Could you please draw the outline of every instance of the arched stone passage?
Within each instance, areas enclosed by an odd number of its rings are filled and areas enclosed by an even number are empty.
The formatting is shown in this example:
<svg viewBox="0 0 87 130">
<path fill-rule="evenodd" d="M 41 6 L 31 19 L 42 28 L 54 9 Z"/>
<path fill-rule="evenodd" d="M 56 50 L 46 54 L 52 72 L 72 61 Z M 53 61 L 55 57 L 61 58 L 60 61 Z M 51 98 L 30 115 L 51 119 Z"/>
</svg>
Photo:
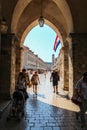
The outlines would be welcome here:
<svg viewBox="0 0 87 130">
<path fill-rule="evenodd" d="M 62 51 L 64 54 L 64 70 L 64 85 L 65 85 L 64 89 L 67 88 L 67 90 L 74 90 L 72 89 L 76 82 L 80 77 L 82 72 L 85 71 L 86 71 L 87 61 L 87 52 L 86 54 L 87 43 L 86 45 L 87 40 L 86 35 L 87 37 L 86 31 L 87 33 L 87 25 L 86 27 L 87 19 L 86 20 L 87 12 L 86 14 L 85 11 L 87 3 L 86 1 L 82 2 L 80 1 L 78 6 L 76 8 L 76 2 L 77 4 L 78 0 L 76 1 L 68 0 L 64 1 L 60 0 L 44 0 L 43 7 L 43 16 L 47 25 L 54 29 L 54 30 L 59 36 L 62 42 Z M 26 0 L 24 3 L 24 0 L 14 0 L 12 4 L 8 4 L 13 6 L 11 9 L 12 12 L 10 12 L 10 7 L 12 6 L 7 6 L 6 3 L 7 1 L 3 0 L 2 3 L 2 8 L 0 8 L 0 13 L 4 12 L 3 14 L 5 15 L 10 28 L 9 28 L 8 32 L 10 33 L 14 33 L 18 39 L 18 40 L 16 43 L 14 40 L 15 46 L 16 59 L 14 58 L 16 62 L 14 66 L 16 66 L 16 69 L 14 69 L 16 73 L 20 70 L 21 64 L 21 48 L 20 48 L 23 43 L 23 41 L 28 32 L 35 26 L 38 24 L 38 19 L 40 15 L 40 9 L 41 5 L 40 4 L 40 0 Z M 15 73 L 12 74 L 7 72 L 6 75 L 9 75 L 9 79 L 13 80 L 10 78 L 14 77 Z M 82 57 L 82 60 L 83 64 L 81 65 L 80 61 L 80 57 Z M 9 64 L 9 69 L 10 71 L 10 66 L 13 68 L 11 64 L 11 61 L 9 61 L 10 65 Z M 4 62 L 3 60 L 3 64 L 0 66 L 3 66 Z M 11 53 L 13 49 L 14 50 L 13 48 L 11 51 Z M 6 8 L 7 12 L 5 10 Z M 9 42 L 13 43 L 10 41 L 9 41 Z M 84 44 L 83 45 L 83 46 L 80 45 Z M 9 83 L 8 87 L 10 85 Z M 33 9 L 34 7 L 34 11 Z M 78 22 L 79 20 L 79 24 Z M 77 25 L 78 23 L 78 27 Z M 11 28 L 11 32 L 10 30 Z"/>
<path fill-rule="evenodd" d="M 22 45 L 23 44 L 25 39 L 27 35 L 34 27 L 38 25 L 38 20 L 37 20 L 33 22 L 26 28 L 26 29 L 23 34 L 20 41 L 21 41 L 20 44 L 21 47 Z M 62 46 L 64 46 L 63 43 L 63 39 L 61 34 L 56 26 L 49 21 L 45 19 L 45 24 L 52 28 L 58 35 L 61 41 Z"/>
<path fill-rule="evenodd" d="M 56 29 L 56 32 L 60 38 L 62 46 L 62 51 L 63 59 L 62 57 L 63 62 L 62 60 L 63 66 L 62 74 L 63 73 L 61 76 L 62 80 L 63 89 L 69 91 L 69 70 L 71 70 L 71 67 L 70 69 L 68 68 L 72 66 L 69 66 L 69 44 L 67 40 L 65 41 L 63 41 L 62 37 L 59 31 L 51 22 L 47 21 L 47 24 L 48 22 L 50 26 L 53 30 L 54 28 L 54 32 Z M 35 23 L 33 23 L 30 25 L 29 26 L 25 31 L 22 37 L 21 41 L 21 45 L 22 45 L 27 34 L 35 25 L 36 24 L 36 20 Z"/>
<path fill-rule="evenodd" d="M 10 94 L 14 91 L 16 83 L 16 82 L 13 81 L 14 76 L 16 80 L 18 72 L 21 70 L 21 59 L 22 49 L 21 47 L 23 44 L 24 39 L 27 34 L 32 28 L 38 24 L 38 19 L 40 15 L 40 8 L 41 4 L 40 0 L 36 1 L 37 0 L 30 1 L 32 0 L 29 0 L 22 4 L 24 5 L 22 7 L 21 5 L 23 1 L 21 0 L 21 2 L 20 4 L 20 0 L 19 0 L 16 5 L 12 16 L 11 29 L 11 33 L 14 33 L 16 36 L 18 40 L 19 41 L 14 41 L 15 46 L 11 51 L 11 55 L 14 55 L 14 51 L 15 52 L 15 56 L 11 59 L 15 59 L 12 61 L 15 61 L 15 65 L 11 64 L 11 69 L 13 70 L 10 76 L 11 76 L 11 81 Z M 59 35 L 62 45 L 62 47 L 64 47 L 64 80 L 63 78 L 64 89 L 68 88 L 69 87 L 68 84 L 69 84 L 67 80 L 68 78 L 66 75 L 69 75 L 68 70 L 69 70 L 68 66 L 68 59 L 66 55 L 68 55 L 67 47 L 67 43 L 65 42 L 64 42 L 66 38 L 70 31 L 74 30 L 73 29 L 72 19 L 69 8 L 66 2 L 61 2 L 61 0 L 59 2 L 56 0 L 50 1 L 52 0 L 44 0 L 43 7 L 44 5 L 43 15 L 46 24 L 53 28 L 55 32 Z M 67 16 L 68 14 L 68 17 L 64 17 Z M 66 80 L 67 81 L 67 85 L 66 82 Z M 69 23 L 70 20 L 70 25 Z M 34 11 L 33 9 L 34 7 Z M 55 17 L 54 15 L 55 13 Z"/>
<path fill-rule="evenodd" d="M 43 16 L 45 20 L 45 24 L 49 25 L 58 35 L 60 38 L 62 45 L 65 49 L 64 50 L 64 74 L 65 76 L 61 77 L 65 79 L 62 80 L 64 85 L 64 89 L 69 90 L 69 80 L 67 79 L 70 77 L 66 75 L 69 75 L 68 55 L 66 50 L 68 50 L 66 44 L 68 44 L 64 42 L 68 34 L 73 31 L 73 25 L 72 18 L 69 7 L 68 6 L 66 2 L 64 1 L 58 0 L 60 1 L 55 0 L 51 1 L 52 0 L 44 0 L 43 5 Z M 40 15 L 40 3 L 42 3 L 38 0 L 38 2 L 36 1 L 26 1 L 20 11 L 20 2 L 19 0 L 15 8 L 13 15 L 12 24 L 11 23 L 12 32 L 16 32 L 15 33 L 18 37 L 20 40 L 20 46 L 22 46 L 24 39 L 29 31 L 38 24 L 38 19 Z M 30 9 L 31 9 L 31 11 L 32 12 L 28 13 Z M 32 9 L 34 8 L 34 12 Z M 13 26 L 14 24 L 15 22 L 15 26 Z M 23 27 L 21 30 L 21 26 Z M 30 7 L 34 6 L 33 7 L 33 8 Z M 55 13 L 55 18 L 54 16 Z M 23 2 L 22 0 L 21 2 Z M 31 15 L 32 13 L 32 17 Z M 66 55 L 67 53 L 67 57 Z M 66 73 L 65 71 L 66 69 Z M 66 83 L 67 81 L 67 85 Z M 15 15 L 16 14 L 18 15 Z"/>
<path fill-rule="evenodd" d="M 67 34 L 73 31 L 73 25 L 72 18 L 69 7 L 66 1 L 64 1 L 58 0 L 60 1 L 55 0 L 51 1 L 53 0 L 44 0 L 43 3 L 43 17 L 47 19 L 49 19 L 49 21 L 53 21 L 52 24 L 53 22 L 55 26 L 56 22 L 58 23 L 56 24 L 60 23 L 61 27 L 59 25 L 58 29 L 59 27 L 61 31 L 61 28 L 63 28 L 66 30 Z M 30 24 L 29 19 L 32 19 L 30 20 L 32 24 L 33 21 L 35 21 L 35 19 L 39 18 L 41 14 L 40 15 L 41 11 L 40 12 L 41 5 L 41 1 L 39 0 L 38 1 L 34 0 L 33 1 L 31 0 L 26 0 L 25 2 L 22 0 L 21 1 L 19 0 L 16 5 L 14 10 L 11 24 L 11 29 L 13 33 L 17 33 L 18 31 L 18 27 L 17 27 L 20 23 L 23 24 L 20 22 L 19 24 L 19 20 L 20 18 L 22 22 L 23 21 L 25 20 L 22 20 L 22 15 L 24 19 L 28 21 L 24 23 L 27 25 L 29 25 Z M 32 10 L 34 7 L 34 11 Z M 32 14 L 31 16 L 29 15 L 31 14 Z M 30 12 L 30 14 L 28 13 Z M 24 6 L 21 6 L 22 5 Z M 33 19 L 32 17 L 33 16 Z"/>
</svg>

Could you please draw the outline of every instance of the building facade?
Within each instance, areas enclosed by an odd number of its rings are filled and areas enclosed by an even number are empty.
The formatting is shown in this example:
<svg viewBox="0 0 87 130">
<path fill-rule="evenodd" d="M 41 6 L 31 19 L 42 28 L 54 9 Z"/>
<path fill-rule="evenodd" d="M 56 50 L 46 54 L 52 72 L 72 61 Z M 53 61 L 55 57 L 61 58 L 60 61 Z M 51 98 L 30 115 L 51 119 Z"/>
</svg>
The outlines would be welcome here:
<svg viewBox="0 0 87 130">
<path fill-rule="evenodd" d="M 28 47 L 24 46 L 23 45 L 23 50 L 22 63 L 22 68 L 24 68 L 30 70 L 38 70 L 39 72 L 43 72 L 44 70 L 48 70 L 48 67 L 46 63 L 39 57 L 37 56 L 39 55 L 35 55 L 34 52 L 31 51 Z"/>
</svg>

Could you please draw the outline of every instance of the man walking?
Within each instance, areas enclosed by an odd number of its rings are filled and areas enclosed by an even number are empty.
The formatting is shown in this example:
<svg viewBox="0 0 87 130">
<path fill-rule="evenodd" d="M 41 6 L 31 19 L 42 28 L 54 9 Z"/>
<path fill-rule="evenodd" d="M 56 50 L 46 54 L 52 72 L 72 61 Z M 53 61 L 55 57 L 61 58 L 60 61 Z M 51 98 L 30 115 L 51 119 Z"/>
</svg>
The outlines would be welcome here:
<svg viewBox="0 0 87 130">
<path fill-rule="evenodd" d="M 53 86 L 54 91 L 53 92 L 57 94 L 58 94 L 58 86 L 59 76 L 58 71 L 53 70 L 52 74 L 51 72 L 50 82 L 52 78 Z"/>
</svg>

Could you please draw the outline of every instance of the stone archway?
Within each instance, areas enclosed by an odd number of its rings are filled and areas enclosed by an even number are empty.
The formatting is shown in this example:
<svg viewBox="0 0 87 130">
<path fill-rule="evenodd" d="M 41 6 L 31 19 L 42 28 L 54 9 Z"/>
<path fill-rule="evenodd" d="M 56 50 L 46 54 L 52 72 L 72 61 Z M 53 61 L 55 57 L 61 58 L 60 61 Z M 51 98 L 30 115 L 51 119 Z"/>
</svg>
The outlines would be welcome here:
<svg viewBox="0 0 87 130">
<path fill-rule="evenodd" d="M 68 6 L 66 2 L 67 1 L 63 1 L 59 0 L 60 1 L 54 0 L 44 0 L 43 7 L 44 5 L 43 16 L 45 20 L 45 23 L 51 27 L 59 36 L 61 40 L 62 44 L 62 45 L 64 48 L 64 69 L 65 70 L 64 73 L 64 89 L 69 89 L 69 66 L 68 51 L 69 47 L 67 42 L 66 41 L 67 38 L 70 32 L 73 32 L 73 25 L 72 18 L 69 7 Z M 14 41 L 15 46 L 15 51 L 16 55 L 14 60 L 16 60 L 15 71 L 16 72 L 11 74 L 11 77 L 12 79 L 14 76 L 13 77 L 14 73 L 17 77 L 17 75 L 21 68 L 21 48 L 22 50 L 21 46 L 23 43 L 24 39 L 27 34 L 32 28 L 38 24 L 38 19 L 40 15 L 40 0 L 26 0 L 24 4 L 23 2 L 25 1 L 21 0 L 21 3 L 20 0 L 19 0 L 16 5 L 12 16 L 11 27 L 11 33 L 14 33 L 17 38 L 17 41 Z M 11 81 L 11 90 L 13 90 L 12 87 L 13 87 L 12 80 L 11 78 Z M 12 56 L 14 52 L 12 50 Z M 23 6 L 20 5 L 23 4 Z M 15 88 L 15 83 L 14 86 Z M 34 7 L 34 11 L 33 9 Z M 67 71 L 67 74 L 66 72 Z"/>
<path fill-rule="evenodd" d="M 72 88 L 76 83 L 76 82 L 81 76 L 83 72 L 87 71 L 87 25 L 86 27 L 87 21 L 87 15 L 86 10 L 87 6 L 87 2 L 86 0 L 82 1 L 76 0 L 77 1 L 67 0 L 43 0 L 43 16 L 46 20 L 46 24 L 53 28 L 52 24 L 53 26 L 54 24 L 54 29 L 57 33 L 60 32 L 61 37 L 63 42 L 62 42 L 65 48 L 63 48 L 63 52 L 67 52 L 64 58 L 64 59 L 68 61 L 66 62 L 66 66 L 68 65 L 68 67 L 66 67 L 66 70 L 68 69 L 69 70 L 69 74 L 64 72 L 65 74 L 65 77 L 69 77 L 69 82 L 68 80 L 69 88 Z M 40 11 L 41 7 L 41 0 L 25 0 L 27 1 L 21 0 L 13 0 L 15 1 L 9 0 L 0 0 L 0 21 L 2 20 L 3 16 L 4 16 L 8 24 L 8 30 L 7 34 L 2 35 L 0 31 L 1 40 L 0 45 L 1 45 L 0 64 L 1 73 L 0 82 L 0 96 L 6 94 L 4 95 L 9 95 L 9 92 L 11 84 L 13 84 L 12 77 L 14 78 L 15 76 L 15 71 L 12 76 L 11 70 L 12 64 L 15 62 L 11 62 L 12 55 L 12 54 L 16 53 L 17 57 L 16 58 L 16 73 L 17 75 L 17 70 L 20 70 L 20 50 L 23 48 L 20 48 L 23 40 L 23 35 L 26 29 L 29 27 L 31 27 L 30 29 L 36 25 L 41 13 Z M 12 51 L 11 48 L 14 44 L 16 48 L 15 51 Z M 16 36 L 16 41 L 12 39 Z M 70 48 L 66 51 L 67 46 Z M 36 24 L 35 25 L 31 26 L 32 23 Z M 2 70 L 6 70 L 5 72 Z M 65 70 L 65 66 L 64 69 Z"/>
<path fill-rule="evenodd" d="M 53 21 L 52 24 L 53 22 L 55 26 L 56 22 L 58 23 L 56 24 L 61 23 L 59 27 L 61 31 L 61 27 L 64 27 L 66 30 L 67 34 L 71 32 L 73 32 L 73 26 L 72 17 L 69 6 L 68 5 L 66 1 L 64 1 L 58 0 L 60 1 L 55 0 L 51 1 L 53 0 L 44 0 L 43 7 L 43 14 L 44 18 L 48 19 L 49 21 Z M 36 10 L 37 12 L 37 14 L 34 14 L 37 15 L 37 18 L 36 16 L 32 22 L 31 20 L 31 24 L 34 20 L 35 22 L 35 19 L 39 18 L 40 14 L 41 1 L 39 0 L 38 1 L 38 2 L 35 0 L 33 0 L 33 3 L 32 0 L 26 0 L 25 2 L 22 0 L 21 1 L 19 0 L 17 3 L 12 16 L 11 28 L 11 32 L 13 33 L 17 33 L 17 27 L 19 23 L 19 19 L 21 19 L 21 15 L 22 17 L 24 11 L 29 7 L 33 6 L 32 9 L 34 8 L 34 10 L 29 10 L 31 11 L 31 15 L 32 13 L 34 16 L 33 12 L 35 13 Z M 26 11 L 25 13 L 27 13 L 26 16 L 27 17 L 28 15 L 29 18 L 29 15 L 27 14 L 30 14 Z M 51 16 L 55 14 L 55 17 L 51 17 Z M 58 15 L 57 13 L 58 11 Z M 65 21 L 65 25 L 64 23 Z M 24 6 L 21 6 L 22 5 Z"/>
<path fill-rule="evenodd" d="M 69 32 L 73 30 L 72 18 L 70 12 L 69 8 L 68 7 L 66 2 L 62 3 L 61 1 L 59 2 L 55 0 L 56 1 L 52 1 L 54 2 L 50 4 L 50 8 L 52 4 L 56 6 L 56 9 L 57 7 L 59 11 L 60 10 L 61 15 L 60 19 L 65 20 L 65 24 L 59 20 L 55 19 L 58 17 L 56 15 L 56 18 L 51 18 L 50 13 L 49 14 L 45 14 L 46 12 L 43 14 L 45 20 L 45 24 L 49 25 L 58 35 L 60 37 L 62 45 L 64 51 L 63 53 L 64 57 L 63 62 L 64 69 L 63 76 L 63 80 L 62 80 L 64 85 L 63 89 L 65 90 L 69 90 L 69 70 L 72 70 L 68 68 L 70 67 L 69 64 L 69 59 L 68 55 L 69 51 L 69 46 L 67 41 L 66 43 L 66 39 L 68 36 Z M 19 2 L 18 1 L 18 5 L 17 5 L 13 14 L 13 18 L 15 17 L 16 20 L 17 18 L 16 24 L 17 25 L 13 26 L 15 21 L 14 18 L 12 21 L 11 28 L 12 32 L 16 32 L 15 33 L 19 38 L 20 43 L 19 48 L 24 44 L 23 43 L 23 42 L 28 32 L 34 27 L 38 24 L 39 13 L 32 21 L 31 19 L 31 21 L 28 25 L 28 22 L 25 28 L 24 26 L 24 32 L 23 29 L 21 33 L 19 33 L 20 29 L 20 24 L 21 20 L 23 20 L 25 14 L 23 13 L 23 9 L 21 11 L 19 10 L 20 12 L 21 13 L 16 13 L 19 15 L 15 16 L 15 12 L 18 11 L 18 10 L 20 6 Z M 35 4 L 30 1 L 28 1 L 29 3 L 26 2 L 25 6 L 24 4 L 24 12 L 28 12 L 26 11 L 29 6 L 29 4 Z M 17 65 L 16 68 L 16 73 L 18 73 L 21 68 L 21 63 L 20 61 L 20 65 Z M 18 55 L 17 56 L 18 61 L 22 60 L 21 59 L 21 53 L 20 48 L 18 52 L 20 54 Z M 45 7 L 46 5 L 45 1 L 44 3 Z M 66 16 L 66 15 L 68 14 L 68 16 L 67 17 L 63 17 Z M 64 7 L 61 5 L 65 5 Z M 50 0 L 47 1 L 51 2 Z M 61 9 L 62 7 L 62 11 Z M 19 70 L 18 68 L 19 67 Z M 73 85 L 72 86 L 73 88 Z"/>
</svg>

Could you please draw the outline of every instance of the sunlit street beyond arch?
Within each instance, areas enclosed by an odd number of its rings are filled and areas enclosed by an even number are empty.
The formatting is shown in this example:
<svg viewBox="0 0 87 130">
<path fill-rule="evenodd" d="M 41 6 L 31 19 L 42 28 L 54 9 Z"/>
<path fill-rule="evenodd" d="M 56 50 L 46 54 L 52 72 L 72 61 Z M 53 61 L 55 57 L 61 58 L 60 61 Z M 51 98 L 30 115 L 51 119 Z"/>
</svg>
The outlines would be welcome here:
<svg viewBox="0 0 87 130">
<path fill-rule="evenodd" d="M 51 74 L 49 71 L 46 76 L 46 79 L 44 75 L 45 74 L 41 74 L 39 75 L 40 79 L 40 84 L 38 86 L 38 90 L 37 99 L 40 100 L 40 101 L 48 104 L 51 105 L 58 107 L 63 108 L 68 110 L 77 111 L 79 110 L 78 106 L 74 105 L 70 100 L 67 100 L 67 96 L 68 92 L 67 91 L 63 91 L 59 82 L 59 85 L 58 90 L 59 94 L 58 95 L 54 93 L 53 94 L 53 89 L 52 82 L 50 82 L 50 78 Z M 33 92 L 32 87 L 27 89 L 28 93 L 30 93 L 30 95 L 33 95 Z"/>
<path fill-rule="evenodd" d="M 55 31 L 49 26 L 45 24 L 43 28 L 39 27 L 39 25 L 35 26 L 27 35 L 24 41 L 24 45 L 28 47 L 29 47 L 30 51 L 31 50 L 36 54 L 45 62 L 52 62 L 52 54 L 54 54 L 56 58 L 57 56 L 58 58 L 58 55 L 62 46 L 61 44 L 59 45 L 56 51 L 54 51 L 54 44 L 56 36 L 57 35 Z"/>
</svg>

